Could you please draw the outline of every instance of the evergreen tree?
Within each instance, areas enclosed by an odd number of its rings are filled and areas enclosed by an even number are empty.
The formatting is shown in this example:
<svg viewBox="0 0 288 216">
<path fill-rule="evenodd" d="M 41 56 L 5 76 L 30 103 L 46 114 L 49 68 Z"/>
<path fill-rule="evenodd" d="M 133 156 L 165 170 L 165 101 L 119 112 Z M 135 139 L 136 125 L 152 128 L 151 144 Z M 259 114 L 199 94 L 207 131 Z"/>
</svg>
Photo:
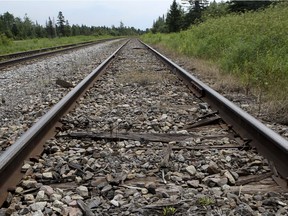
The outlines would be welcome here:
<svg viewBox="0 0 288 216">
<path fill-rule="evenodd" d="M 70 27 L 69 23 L 67 19 L 64 27 L 65 36 L 69 37 L 69 35 L 70 37 L 72 33 L 71 32 L 71 25 Z"/>
<path fill-rule="evenodd" d="M 168 32 L 179 32 L 181 30 L 182 22 L 182 10 L 180 6 L 176 1 L 177 0 L 173 0 L 173 2 L 168 13 L 167 14 L 166 22 L 168 30 Z"/>
<path fill-rule="evenodd" d="M 231 0 L 230 3 L 229 9 L 233 12 L 243 12 L 251 10 L 256 10 L 267 7 L 273 3 L 273 2 L 275 3 L 278 1 L 272 0 L 264 0 L 260 1 L 252 0 L 241 0 L 243 1 L 235 0 Z"/>
<path fill-rule="evenodd" d="M 89 27 L 85 25 L 81 25 L 80 30 L 80 34 L 83 35 L 90 35 L 90 28 Z"/>
<path fill-rule="evenodd" d="M 25 14 L 24 19 L 24 20 L 21 26 L 22 28 L 20 34 L 21 34 L 21 38 L 24 39 L 30 38 L 34 38 L 35 36 L 34 26 L 33 23 L 27 15 L 28 14 Z"/>
<path fill-rule="evenodd" d="M 190 6 L 188 7 L 192 7 L 194 10 L 199 11 L 204 9 L 209 5 L 209 1 L 207 0 L 182 0 L 182 2 L 185 6 L 185 4 L 189 4 Z"/>
<path fill-rule="evenodd" d="M 38 38 L 42 38 L 46 37 L 46 33 L 44 28 L 39 24 L 36 22 L 35 27 L 35 36 Z"/>
<path fill-rule="evenodd" d="M 159 16 L 157 20 L 153 22 L 153 26 L 151 30 L 153 32 L 151 33 L 155 33 L 159 32 L 162 33 L 166 33 L 168 32 L 167 27 L 165 21 L 165 17 L 163 14 L 162 18 L 160 15 L 160 18 Z"/>
<path fill-rule="evenodd" d="M 20 31 L 19 32 L 18 24 L 17 26 L 16 22 L 14 22 L 11 30 L 13 35 L 16 40 L 18 36 Z"/>
<path fill-rule="evenodd" d="M 185 14 L 183 26 L 186 30 L 190 25 L 196 24 L 202 21 L 202 15 L 203 11 L 207 8 L 209 3 L 208 0 L 182 0 L 183 4 L 189 4 L 188 9 L 188 13 Z"/>
<path fill-rule="evenodd" d="M 120 20 L 120 24 L 118 29 L 120 30 L 118 30 L 120 35 L 125 35 L 126 28 L 125 27 L 124 23 L 121 21 Z"/>
<path fill-rule="evenodd" d="M 57 28 L 58 32 L 58 36 L 65 36 L 65 19 L 62 12 L 60 11 L 59 10 L 57 24 L 58 24 Z"/>
<path fill-rule="evenodd" d="M 81 34 L 80 31 L 80 26 L 78 25 L 72 25 L 71 32 L 72 30 L 72 36 L 76 36 Z"/>
<path fill-rule="evenodd" d="M 46 23 L 46 29 L 47 35 L 49 38 L 53 38 L 56 37 L 55 33 L 55 29 L 52 21 L 50 17 L 49 18 L 48 23 Z"/>
<path fill-rule="evenodd" d="M 15 21 L 15 19 L 13 15 L 8 12 L 4 13 L 4 14 L 0 16 L 0 21 L 1 23 L 0 28 L 1 26 L 0 31 L 0 32 L 5 34 L 8 38 L 13 38 L 12 28 Z"/>
<path fill-rule="evenodd" d="M 59 32 L 59 36 L 94 35 L 131 35 L 135 35 L 140 34 L 145 32 L 138 29 L 126 27 L 123 22 L 120 22 L 120 26 L 116 28 L 115 26 L 111 28 L 105 27 L 97 27 L 93 26 L 91 27 L 84 25 L 81 26 L 77 25 L 70 26 L 68 20 L 64 21 L 64 17 L 62 13 L 63 12 L 59 12 L 57 22 L 57 30 L 54 19 L 49 18 L 44 27 L 37 23 L 32 22 L 30 18 L 25 14 L 23 21 L 20 17 L 15 17 L 8 12 L 0 15 L 0 33 L 1 39 L 0 43 L 5 44 L 9 44 L 10 38 L 19 40 L 23 39 L 32 38 L 40 38 L 44 37 L 53 38 L 57 36 L 57 31 Z"/>
</svg>

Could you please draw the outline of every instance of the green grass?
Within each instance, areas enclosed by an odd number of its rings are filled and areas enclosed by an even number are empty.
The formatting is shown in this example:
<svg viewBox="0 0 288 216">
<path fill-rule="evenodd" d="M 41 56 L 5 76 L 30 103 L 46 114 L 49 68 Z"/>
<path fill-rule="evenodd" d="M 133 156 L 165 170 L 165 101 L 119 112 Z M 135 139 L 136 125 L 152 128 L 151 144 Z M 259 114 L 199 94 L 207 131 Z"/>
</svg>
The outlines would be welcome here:
<svg viewBox="0 0 288 216">
<path fill-rule="evenodd" d="M 233 74 L 247 87 L 257 90 L 259 94 L 264 93 L 266 100 L 274 100 L 283 105 L 288 106 L 287 98 L 288 86 L 288 4 L 284 3 L 258 12 L 248 12 L 244 14 L 232 14 L 216 19 L 209 19 L 205 22 L 193 27 L 186 31 L 172 34 L 145 34 L 142 38 L 145 42 L 153 44 L 160 44 L 179 53 L 189 56 L 204 59 L 213 62 L 219 66 L 223 73 Z"/>
<path fill-rule="evenodd" d="M 21 52 L 30 50 L 34 50 L 38 49 L 45 48 L 70 44 L 96 40 L 103 39 L 111 37 L 112 36 L 75 36 L 71 37 L 65 37 L 49 39 L 50 38 L 32 39 L 28 40 L 12 41 L 11 40 L 7 42 L 7 40 L 5 37 L 5 43 L 0 43 L 0 55 L 2 55 L 12 53 Z M 3 40 L 1 41 L 4 41 L 4 37 Z"/>
<path fill-rule="evenodd" d="M 162 215 L 165 216 L 173 216 L 176 212 L 177 211 L 176 208 L 172 207 L 167 207 L 163 208 L 163 210 Z"/>
<path fill-rule="evenodd" d="M 202 197 L 197 199 L 197 204 L 202 205 L 200 206 L 205 206 L 212 205 L 216 202 L 214 200 L 208 197 Z"/>
</svg>

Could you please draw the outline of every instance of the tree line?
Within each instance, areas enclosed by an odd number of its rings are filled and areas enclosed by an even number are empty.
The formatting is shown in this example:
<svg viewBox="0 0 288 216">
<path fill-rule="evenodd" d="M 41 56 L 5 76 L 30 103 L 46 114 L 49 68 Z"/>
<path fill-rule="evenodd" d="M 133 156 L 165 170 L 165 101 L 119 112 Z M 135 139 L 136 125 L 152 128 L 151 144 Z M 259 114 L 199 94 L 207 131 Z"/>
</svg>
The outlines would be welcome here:
<svg viewBox="0 0 288 216">
<path fill-rule="evenodd" d="M 119 27 L 111 26 L 113 27 L 99 26 L 74 25 L 70 25 L 68 20 L 66 20 L 61 10 L 58 14 L 57 19 L 51 18 L 49 17 L 47 21 L 45 26 L 40 25 L 37 21 L 35 23 L 25 14 L 24 18 L 14 17 L 14 15 L 8 12 L 0 15 L 0 36 L 5 37 L 16 40 L 28 39 L 39 38 L 51 38 L 68 36 L 89 35 L 93 35 L 97 36 L 104 35 L 118 36 L 133 35 L 137 35 L 143 33 L 140 29 L 136 29 L 133 27 L 126 27 L 121 21 Z"/>
<path fill-rule="evenodd" d="M 225 2 L 221 2 L 219 3 L 215 1 L 211 3 L 207 0 L 182 0 L 181 4 L 176 2 L 176 0 L 173 0 L 169 10 L 166 15 L 159 16 L 153 23 L 151 30 L 152 33 L 166 33 L 177 32 L 188 29 L 191 25 L 195 25 L 205 21 L 210 18 L 215 18 L 219 17 L 224 16 L 230 13 L 242 13 L 248 11 L 252 11 L 261 9 L 269 6 L 274 3 L 280 2 L 282 0 L 265 0 L 261 1 L 245 0 L 232 0 Z"/>
</svg>

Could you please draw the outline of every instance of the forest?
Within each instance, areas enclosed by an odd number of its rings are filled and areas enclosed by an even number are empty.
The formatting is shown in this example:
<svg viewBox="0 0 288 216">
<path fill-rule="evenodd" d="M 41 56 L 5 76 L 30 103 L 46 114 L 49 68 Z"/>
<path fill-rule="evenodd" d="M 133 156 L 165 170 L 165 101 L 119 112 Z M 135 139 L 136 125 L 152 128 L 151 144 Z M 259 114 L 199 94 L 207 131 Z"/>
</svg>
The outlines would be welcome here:
<svg viewBox="0 0 288 216">
<path fill-rule="evenodd" d="M 8 12 L 0 15 L 0 43 L 6 43 L 10 40 L 18 40 L 38 38 L 47 38 L 64 37 L 84 35 L 88 36 L 92 35 L 96 36 L 107 35 L 115 36 L 134 35 L 138 35 L 144 32 L 133 27 L 126 27 L 121 21 L 119 27 L 111 26 L 113 27 L 100 26 L 100 27 L 81 25 L 70 25 L 68 20 L 66 19 L 60 10 L 56 19 L 48 17 L 45 27 L 41 25 L 36 22 L 32 22 L 26 13 L 23 19 L 16 17 L 12 14 Z"/>
</svg>

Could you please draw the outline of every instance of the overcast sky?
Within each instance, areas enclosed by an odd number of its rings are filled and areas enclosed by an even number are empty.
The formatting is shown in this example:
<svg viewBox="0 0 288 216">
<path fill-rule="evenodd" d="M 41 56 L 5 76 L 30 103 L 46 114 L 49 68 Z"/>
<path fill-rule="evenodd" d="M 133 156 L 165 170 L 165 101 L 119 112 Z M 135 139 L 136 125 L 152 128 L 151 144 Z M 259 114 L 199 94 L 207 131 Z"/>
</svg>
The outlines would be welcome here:
<svg viewBox="0 0 288 216">
<path fill-rule="evenodd" d="M 121 21 L 127 26 L 133 27 L 145 30 L 147 28 L 152 27 L 153 21 L 157 19 L 160 16 L 167 13 L 173 0 L 76 0 L 72 1 L 68 0 L 40 0 L 36 1 L 30 0 L 0 0 L 0 14 L 7 12 L 11 13 L 16 17 L 24 18 L 25 13 L 33 22 L 37 22 L 44 26 L 49 16 L 56 21 L 59 10 L 63 12 L 65 19 L 69 21 L 70 25 L 75 24 L 84 24 L 88 26 L 104 26 L 111 27 L 112 25 L 119 26 Z"/>
</svg>

